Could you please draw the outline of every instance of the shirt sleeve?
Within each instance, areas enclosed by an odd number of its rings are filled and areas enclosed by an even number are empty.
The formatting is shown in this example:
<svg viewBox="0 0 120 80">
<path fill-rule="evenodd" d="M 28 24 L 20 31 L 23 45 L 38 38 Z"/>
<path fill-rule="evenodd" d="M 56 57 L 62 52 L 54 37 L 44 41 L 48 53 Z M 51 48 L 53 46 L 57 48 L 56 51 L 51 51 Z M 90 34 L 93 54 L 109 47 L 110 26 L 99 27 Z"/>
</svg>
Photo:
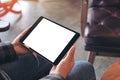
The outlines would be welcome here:
<svg viewBox="0 0 120 80">
<path fill-rule="evenodd" d="M 65 80 L 63 77 L 57 74 L 50 74 L 46 76 L 38 80 Z"/>
<path fill-rule="evenodd" d="M 10 43 L 0 43 L 0 65 L 5 63 L 14 61 L 14 60 L 18 59 L 18 56 L 16 54 L 12 44 Z"/>
</svg>

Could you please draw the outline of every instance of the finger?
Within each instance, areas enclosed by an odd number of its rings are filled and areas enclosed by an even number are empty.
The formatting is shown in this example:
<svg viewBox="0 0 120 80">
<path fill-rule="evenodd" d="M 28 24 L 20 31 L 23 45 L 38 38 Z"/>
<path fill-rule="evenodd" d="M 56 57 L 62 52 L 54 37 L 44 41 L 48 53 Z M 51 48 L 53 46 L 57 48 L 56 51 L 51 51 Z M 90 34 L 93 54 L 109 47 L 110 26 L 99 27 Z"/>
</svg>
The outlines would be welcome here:
<svg viewBox="0 0 120 80">
<path fill-rule="evenodd" d="M 28 27 L 15 38 L 13 42 L 14 44 L 14 41 L 19 41 L 27 32 L 31 29 L 31 25 L 30 27 Z"/>
<path fill-rule="evenodd" d="M 50 73 L 53 73 L 55 71 L 56 67 L 57 66 L 53 66 L 50 71 Z"/>
<path fill-rule="evenodd" d="M 72 60 L 74 59 L 75 48 L 77 47 L 73 46 L 72 46 L 68 52 L 65 58 L 66 61 L 66 59 L 71 61 Z"/>
<path fill-rule="evenodd" d="M 31 28 L 31 26 L 29 27 L 27 27 L 24 31 L 19 34 L 19 38 L 23 37 Z"/>
<path fill-rule="evenodd" d="M 51 69 L 51 70 L 55 70 L 56 66 L 53 66 Z"/>
</svg>

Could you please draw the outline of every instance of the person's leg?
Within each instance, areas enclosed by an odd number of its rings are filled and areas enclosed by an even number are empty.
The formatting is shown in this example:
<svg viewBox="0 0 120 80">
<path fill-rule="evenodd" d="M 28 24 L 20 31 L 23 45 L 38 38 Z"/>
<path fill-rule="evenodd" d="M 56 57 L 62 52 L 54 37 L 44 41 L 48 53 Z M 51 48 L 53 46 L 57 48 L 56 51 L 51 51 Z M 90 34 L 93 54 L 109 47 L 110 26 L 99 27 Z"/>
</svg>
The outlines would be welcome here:
<svg viewBox="0 0 120 80">
<path fill-rule="evenodd" d="M 10 63 L 5 64 L 1 66 L 0 65 L 0 69 L 6 72 L 10 77 L 11 78 L 13 79 L 11 80 L 38 80 L 35 78 L 39 78 L 44 76 L 48 74 L 50 69 L 51 69 L 52 65 L 39 56 L 38 55 L 39 62 L 39 66 L 37 61 L 36 58 L 31 54 L 25 54 L 27 55 L 23 55 L 19 56 L 19 57 L 18 61 L 17 61 Z"/>
<path fill-rule="evenodd" d="M 93 67 L 92 64 L 89 63 L 85 61 L 79 61 L 75 62 L 75 65 L 70 73 L 67 78 L 67 80 L 96 80 L 95 72 Z"/>
</svg>

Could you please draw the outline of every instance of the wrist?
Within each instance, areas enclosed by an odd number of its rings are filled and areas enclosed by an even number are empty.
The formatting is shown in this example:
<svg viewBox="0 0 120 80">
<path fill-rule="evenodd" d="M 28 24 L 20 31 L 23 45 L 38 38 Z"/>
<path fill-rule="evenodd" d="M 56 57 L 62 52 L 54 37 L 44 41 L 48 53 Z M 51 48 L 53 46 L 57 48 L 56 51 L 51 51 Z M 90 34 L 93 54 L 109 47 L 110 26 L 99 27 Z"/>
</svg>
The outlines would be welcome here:
<svg viewBox="0 0 120 80">
<path fill-rule="evenodd" d="M 65 80 L 65 78 L 59 74 L 54 73 L 50 73 L 52 74 L 49 74 L 49 76 L 53 76 L 61 80 Z"/>
<path fill-rule="evenodd" d="M 55 70 L 52 71 L 51 69 L 50 74 L 60 75 L 59 76 L 61 77 L 65 79 L 66 79 L 67 75 L 66 72 L 62 71 L 64 72 Z"/>
<path fill-rule="evenodd" d="M 13 47 L 17 55 L 22 54 L 32 53 L 27 49 L 27 48 L 19 43 L 12 43 L 13 45 Z"/>
</svg>

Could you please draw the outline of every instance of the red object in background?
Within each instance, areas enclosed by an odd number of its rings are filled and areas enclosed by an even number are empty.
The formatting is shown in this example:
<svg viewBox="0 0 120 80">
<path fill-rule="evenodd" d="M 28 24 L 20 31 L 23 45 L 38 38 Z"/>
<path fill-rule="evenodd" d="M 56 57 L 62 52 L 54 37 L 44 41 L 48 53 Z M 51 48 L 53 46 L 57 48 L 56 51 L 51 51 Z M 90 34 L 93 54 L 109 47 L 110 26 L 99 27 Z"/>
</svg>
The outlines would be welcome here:
<svg viewBox="0 0 120 80">
<path fill-rule="evenodd" d="M 1 9 L 0 13 L 0 17 L 4 16 L 5 15 L 9 12 L 14 12 L 12 13 L 18 14 L 22 12 L 20 11 L 13 10 L 13 6 L 19 1 L 17 0 L 13 0 L 9 2 L 7 2 L 1 3 L 0 1 L 0 9 Z"/>
</svg>

